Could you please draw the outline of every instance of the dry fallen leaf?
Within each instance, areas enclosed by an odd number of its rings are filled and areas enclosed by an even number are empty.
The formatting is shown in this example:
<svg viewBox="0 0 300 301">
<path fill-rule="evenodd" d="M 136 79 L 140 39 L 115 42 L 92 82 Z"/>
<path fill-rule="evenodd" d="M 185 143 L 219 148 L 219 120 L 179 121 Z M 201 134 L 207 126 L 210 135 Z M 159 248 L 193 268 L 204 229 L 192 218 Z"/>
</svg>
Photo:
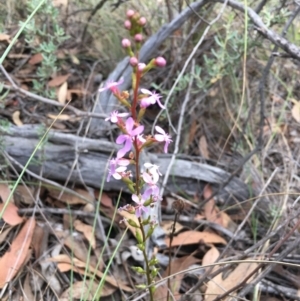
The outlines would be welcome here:
<svg viewBox="0 0 300 301">
<path fill-rule="evenodd" d="M 300 122 L 300 102 L 294 99 L 292 99 L 292 101 L 294 105 L 291 111 L 293 117 L 299 124 Z"/>
<path fill-rule="evenodd" d="M 218 259 L 220 254 L 217 248 L 213 246 L 205 253 L 204 257 L 203 255 L 202 264 L 203 266 L 208 265 L 215 263 L 217 259 Z M 208 267 L 207 267 L 206 270 L 210 268 Z M 217 266 L 216 268 L 218 268 Z"/>
<path fill-rule="evenodd" d="M 10 43 L 11 42 L 10 37 L 9 35 L 2 33 L 0 33 L 0 42 L 5 41 L 8 43 Z"/>
<path fill-rule="evenodd" d="M 12 115 L 12 119 L 15 124 L 15 125 L 20 126 L 24 125 L 23 124 L 21 120 L 20 119 L 20 111 L 15 111 Z"/>
<path fill-rule="evenodd" d="M 65 121 L 70 120 L 71 117 L 72 119 L 72 117 L 66 114 L 61 114 L 57 115 L 51 114 L 47 114 L 48 117 L 52 119 L 60 120 L 64 120 Z"/>
<path fill-rule="evenodd" d="M 74 271 L 79 273 L 83 275 L 86 273 L 86 263 L 79 260 L 75 258 L 73 258 L 72 262 L 68 255 L 63 254 L 47 259 L 50 261 L 59 263 L 57 265 L 57 266 L 61 272 L 65 272 L 70 270 L 73 269 Z M 117 279 L 114 278 L 108 275 L 105 276 L 105 281 L 115 287 L 123 290 L 128 292 L 132 292 L 134 290 L 131 288 L 124 284 L 121 280 Z M 89 272 L 96 275 L 101 278 L 103 277 L 103 273 L 101 271 L 97 270 L 91 266 L 89 268 Z"/>
<path fill-rule="evenodd" d="M 51 80 L 48 82 L 48 86 L 51 87 L 58 87 L 62 85 L 62 84 L 66 82 L 70 75 L 71 74 L 67 74 L 65 75 L 60 75 L 55 77 Z"/>
<path fill-rule="evenodd" d="M 41 53 L 37 53 L 33 55 L 28 62 L 29 64 L 34 65 L 35 65 L 43 61 L 43 55 Z"/>
<path fill-rule="evenodd" d="M 14 227 L 9 227 L 4 230 L 2 228 L 0 231 L 0 244 L 2 244 L 5 240 L 6 242 L 7 237 L 9 233 L 13 228 Z"/>
<path fill-rule="evenodd" d="M 169 273 L 169 266 L 166 270 L 163 275 L 163 278 L 167 277 L 170 274 L 175 274 L 176 276 L 171 278 L 171 290 L 173 295 L 175 296 L 179 296 L 179 291 L 181 284 L 181 282 L 184 276 L 184 273 L 180 273 L 181 271 L 186 270 L 191 266 L 196 263 L 200 262 L 200 260 L 191 255 L 187 256 L 186 256 L 174 259 L 171 263 L 171 273 Z M 158 287 L 155 292 L 155 300 L 166 300 L 167 292 L 168 289 L 166 284 Z"/>
<path fill-rule="evenodd" d="M 79 220 L 75 220 L 74 223 L 74 227 L 77 231 L 82 232 L 85 237 L 88 241 L 92 247 L 94 250 L 96 246 L 96 242 L 93 227 L 89 225 L 85 224 Z"/>
<path fill-rule="evenodd" d="M 250 274 L 255 270 L 258 265 L 257 263 L 250 263 L 244 262 L 246 263 L 240 263 L 224 280 L 221 273 L 212 279 L 207 283 L 207 288 L 205 294 L 205 301 L 210 301 L 214 300 L 217 296 L 222 294 L 226 292 L 240 283 Z M 234 294 L 234 291 L 228 296 L 222 300 L 228 300 L 232 298 Z M 253 278 L 252 276 L 247 282 L 248 284 Z"/>
<path fill-rule="evenodd" d="M 14 199 L 12 195 L 7 205 L 7 203 L 8 199 L 11 192 L 11 191 L 7 184 L 1 182 L 0 187 L 0 196 L 2 200 L 2 202 L 0 205 L 0 211 L 1 213 L 4 209 L 2 217 L 5 222 L 10 225 L 14 226 L 19 224 L 23 222 L 23 218 L 21 218 L 18 214 L 18 209 L 14 204 Z"/>
<path fill-rule="evenodd" d="M 201 242 L 200 241 L 206 244 L 226 244 L 226 241 L 220 236 L 214 233 L 206 232 L 201 232 L 190 230 L 191 231 L 186 231 L 181 233 L 173 238 L 172 245 L 173 247 L 177 246 L 193 244 L 198 244 Z M 167 245 L 168 247 L 170 243 L 170 238 L 166 238 L 165 241 Z"/>
<path fill-rule="evenodd" d="M 224 212 L 220 212 L 219 208 L 216 205 L 214 199 L 210 199 L 204 206 L 204 214 L 207 220 L 211 222 L 216 223 L 229 230 L 233 233 L 237 228 L 237 226 L 228 215 L 228 214 Z M 208 184 L 207 184 L 204 189 L 204 190 L 203 194 L 204 198 L 209 198 L 212 194 L 213 193 L 210 185 Z"/>
<path fill-rule="evenodd" d="M 167 235 L 171 233 L 174 223 L 174 221 L 162 221 L 162 225 L 161 225 L 163 230 L 164 230 Z M 179 232 L 186 227 L 184 227 L 184 226 L 177 222 L 176 221 L 175 228 L 175 232 L 174 232 L 175 234 Z"/>
<path fill-rule="evenodd" d="M 201 156 L 205 158 L 205 159 L 209 159 L 210 156 L 209 155 L 208 146 L 206 138 L 204 135 L 202 135 L 199 141 L 199 144 L 198 145 Z"/>
<path fill-rule="evenodd" d="M 3 203 L 4 201 L 4 203 L 8 201 L 9 196 L 11 192 L 10 188 L 9 188 L 8 184 L 4 183 L 0 183 L 0 196 Z M 13 195 L 12 195 L 9 201 L 13 203 L 14 203 L 14 199 Z"/>
<path fill-rule="evenodd" d="M 34 196 L 34 189 L 30 187 L 27 187 L 23 185 L 18 185 L 15 190 L 14 193 L 14 197 L 17 202 L 21 202 L 27 205 L 33 205 L 35 200 L 34 199 L 33 194 Z"/>
<path fill-rule="evenodd" d="M 60 297 L 60 301 L 69 301 L 70 299 L 75 300 L 73 299 L 90 300 L 95 300 L 95 298 L 99 285 L 100 284 L 94 281 L 92 282 L 87 280 L 85 281 L 78 281 L 71 285 L 70 286 Z M 101 297 L 109 296 L 115 292 L 116 288 L 106 283 L 105 283 L 101 290 L 97 293 L 101 293 Z"/>
<path fill-rule="evenodd" d="M 94 196 L 88 191 L 84 189 L 76 188 L 75 187 L 74 192 L 77 194 L 73 194 L 68 192 L 64 192 L 61 196 L 59 199 L 59 197 L 61 193 L 61 191 L 54 188 L 48 188 L 49 194 L 49 196 L 62 202 L 66 203 L 70 205 L 84 205 L 88 203 L 93 203 L 94 201 Z M 78 195 L 82 196 L 82 198 L 81 199 Z"/>
<path fill-rule="evenodd" d="M 67 82 L 65 82 L 58 88 L 57 93 L 57 95 L 59 103 L 61 103 L 61 104 L 65 105 L 67 98 L 67 94 L 68 86 Z"/>
<path fill-rule="evenodd" d="M 30 275 L 31 274 L 27 273 L 25 279 L 23 289 L 23 298 L 22 300 L 26 301 L 30 301 L 35 300 L 35 294 L 33 294 L 32 289 L 30 282 Z"/>
<path fill-rule="evenodd" d="M 13 203 L 9 202 L 4 210 L 2 217 L 5 222 L 10 225 L 13 226 L 17 225 L 23 222 L 23 218 L 18 215 L 18 209 Z M 0 206 L 0 211 L 1 213 L 4 207 L 5 207 L 5 203 L 1 203 Z"/>
<path fill-rule="evenodd" d="M 35 226 L 35 218 L 29 218 L 25 223 L 21 230 L 15 238 L 12 243 L 9 250 L 0 258 L 0 288 L 3 288 L 7 282 L 11 281 L 18 272 L 21 267 L 26 260 L 30 244 L 31 244 L 32 237 Z"/>
</svg>

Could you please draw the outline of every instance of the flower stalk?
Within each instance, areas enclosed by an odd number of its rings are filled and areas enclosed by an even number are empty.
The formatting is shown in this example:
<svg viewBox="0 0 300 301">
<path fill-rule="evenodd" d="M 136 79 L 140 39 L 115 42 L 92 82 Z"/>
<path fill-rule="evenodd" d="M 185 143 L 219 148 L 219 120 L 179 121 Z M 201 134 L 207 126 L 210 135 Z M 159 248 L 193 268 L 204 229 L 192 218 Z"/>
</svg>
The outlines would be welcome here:
<svg viewBox="0 0 300 301">
<path fill-rule="evenodd" d="M 130 95 L 127 91 L 119 91 L 119 87 L 123 82 L 123 78 L 116 82 L 108 82 L 98 91 L 110 90 L 119 101 L 129 112 L 120 113 L 114 110 L 106 120 L 116 124 L 122 133 L 116 139 L 117 144 L 122 145 L 121 149 L 117 152 L 116 158 L 110 159 L 107 181 L 110 181 L 111 177 L 117 180 L 122 180 L 127 186 L 132 195 L 132 200 L 134 204 L 128 204 L 118 210 L 124 210 L 137 217 L 138 223 L 129 218 L 126 222 L 136 229 L 137 248 L 141 251 L 144 257 L 145 267 L 132 267 L 136 272 L 146 276 L 147 284 L 137 287 L 148 288 L 151 301 L 154 301 L 154 293 L 155 289 L 154 282 L 159 270 L 156 266 L 158 262 L 154 256 L 149 260 L 146 249 L 146 242 L 152 234 L 157 224 L 149 214 L 149 208 L 154 206 L 161 200 L 158 185 L 160 175 L 159 166 L 152 164 L 149 162 L 145 163 L 143 171 L 141 171 L 140 154 L 143 149 L 155 143 L 164 143 L 164 152 L 167 153 L 169 144 L 172 142 L 171 138 L 161 127 L 157 126 L 155 128 L 157 132 L 154 136 L 148 135 L 144 138 L 144 127 L 141 123 L 142 117 L 149 106 L 157 103 L 161 109 L 166 109 L 161 100 L 162 96 L 155 92 L 144 88 L 140 88 L 142 77 L 150 70 L 157 67 L 164 67 L 166 64 L 165 58 L 159 57 L 151 60 L 147 65 L 143 62 L 139 62 L 139 50 L 143 41 L 142 28 L 146 23 L 146 19 L 130 9 L 127 13 L 127 19 L 124 23 L 125 28 L 129 31 L 132 41 L 125 39 L 122 40 L 122 46 L 130 56 L 130 63 L 133 69 L 132 81 L 133 93 L 131 102 Z M 132 180 L 132 172 L 126 168 L 131 164 L 135 165 L 135 181 Z"/>
</svg>

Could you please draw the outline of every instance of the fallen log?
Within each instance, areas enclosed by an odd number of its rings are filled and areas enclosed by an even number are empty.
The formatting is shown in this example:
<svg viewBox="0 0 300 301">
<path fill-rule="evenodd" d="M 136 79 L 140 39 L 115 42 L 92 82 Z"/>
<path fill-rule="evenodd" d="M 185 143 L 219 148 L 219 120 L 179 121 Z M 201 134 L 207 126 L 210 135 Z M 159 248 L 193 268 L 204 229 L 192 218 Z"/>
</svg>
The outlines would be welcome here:
<svg viewBox="0 0 300 301">
<path fill-rule="evenodd" d="M 109 159 L 118 148 L 116 144 L 108 141 L 79 137 L 75 135 L 63 133 L 54 130 L 50 130 L 45 141 L 35 154 L 28 168 L 32 172 L 45 178 L 65 183 L 66 179 L 69 179 L 69 184 L 84 185 L 99 188 L 104 180 L 104 190 L 115 190 L 126 189 L 125 185 L 121 182 L 113 179 L 109 182 L 105 181 L 107 170 L 107 163 Z M 171 192 L 179 194 L 183 192 L 189 195 L 201 194 L 203 188 L 206 183 L 210 183 L 215 190 L 231 175 L 229 173 L 220 168 L 205 164 L 177 158 L 175 162 L 165 189 L 165 195 L 170 194 Z M 12 158 L 11 163 L 16 169 L 20 171 L 20 164 L 24 167 L 42 137 L 41 132 L 41 126 L 31 125 L 26 125 L 18 127 L 12 125 L 8 128 L 0 127 L 2 154 L 2 158 L 5 153 Z M 233 199 L 241 201 L 246 200 L 249 196 L 248 187 L 238 177 L 234 177 L 230 183 L 220 191 L 218 198 L 225 202 L 229 199 Z M 151 162 L 160 166 L 160 170 L 164 177 L 172 155 L 156 154 L 147 153 L 147 157 Z"/>
</svg>

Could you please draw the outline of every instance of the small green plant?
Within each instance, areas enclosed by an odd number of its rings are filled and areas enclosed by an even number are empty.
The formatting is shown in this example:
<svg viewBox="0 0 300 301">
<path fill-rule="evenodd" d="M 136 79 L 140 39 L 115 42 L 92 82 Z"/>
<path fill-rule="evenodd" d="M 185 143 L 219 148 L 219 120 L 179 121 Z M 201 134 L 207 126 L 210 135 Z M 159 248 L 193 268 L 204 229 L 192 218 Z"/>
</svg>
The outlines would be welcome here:
<svg viewBox="0 0 300 301">
<path fill-rule="evenodd" d="M 52 1 L 47 0 L 42 6 L 39 12 L 27 24 L 24 29 L 25 41 L 33 53 L 41 53 L 43 59 L 37 70 L 37 79 L 33 80 L 33 90 L 38 93 L 50 98 L 55 98 L 55 93 L 54 89 L 47 89 L 46 84 L 51 76 L 59 71 L 59 64 L 56 53 L 60 45 L 68 38 L 66 35 L 64 30 L 57 21 L 59 18 L 59 10 L 53 6 Z M 28 14 L 32 13 L 40 1 L 38 0 L 31 0 L 26 3 L 26 9 Z M 20 22 L 21 27 L 24 23 Z"/>
</svg>

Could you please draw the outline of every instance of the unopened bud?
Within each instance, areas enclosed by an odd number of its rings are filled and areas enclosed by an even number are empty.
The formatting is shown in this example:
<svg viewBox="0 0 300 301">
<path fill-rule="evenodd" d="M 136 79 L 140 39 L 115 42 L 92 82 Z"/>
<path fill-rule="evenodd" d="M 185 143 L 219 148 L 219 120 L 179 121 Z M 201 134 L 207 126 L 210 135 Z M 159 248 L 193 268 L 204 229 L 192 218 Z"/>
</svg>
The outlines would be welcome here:
<svg viewBox="0 0 300 301">
<path fill-rule="evenodd" d="M 135 57 L 131 57 L 129 61 L 129 62 L 132 67 L 136 67 L 138 64 L 138 59 Z"/>
<path fill-rule="evenodd" d="M 157 67 L 164 67 L 166 64 L 166 60 L 162 57 L 157 57 L 154 62 Z"/>
<path fill-rule="evenodd" d="M 131 26 L 131 22 L 128 20 L 127 19 L 124 23 L 124 27 L 128 30 L 130 30 L 132 25 Z"/>
<path fill-rule="evenodd" d="M 135 11 L 131 9 L 129 9 L 126 14 L 127 18 L 129 18 L 129 19 L 133 17 L 135 13 Z"/>
<path fill-rule="evenodd" d="M 138 22 L 138 23 L 140 26 L 144 26 L 145 25 L 147 21 L 145 17 L 141 17 Z"/>
<path fill-rule="evenodd" d="M 122 39 L 122 47 L 124 48 L 128 48 L 132 45 L 131 44 L 130 40 L 125 38 L 126 39 Z"/>
<path fill-rule="evenodd" d="M 138 65 L 138 69 L 140 72 L 144 70 L 146 66 L 146 64 L 144 63 L 139 63 Z"/>
<path fill-rule="evenodd" d="M 143 38 L 142 34 L 139 33 L 134 36 L 134 40 L 137 42 L 141 42 L 143 39 Z"/>
</svg>

